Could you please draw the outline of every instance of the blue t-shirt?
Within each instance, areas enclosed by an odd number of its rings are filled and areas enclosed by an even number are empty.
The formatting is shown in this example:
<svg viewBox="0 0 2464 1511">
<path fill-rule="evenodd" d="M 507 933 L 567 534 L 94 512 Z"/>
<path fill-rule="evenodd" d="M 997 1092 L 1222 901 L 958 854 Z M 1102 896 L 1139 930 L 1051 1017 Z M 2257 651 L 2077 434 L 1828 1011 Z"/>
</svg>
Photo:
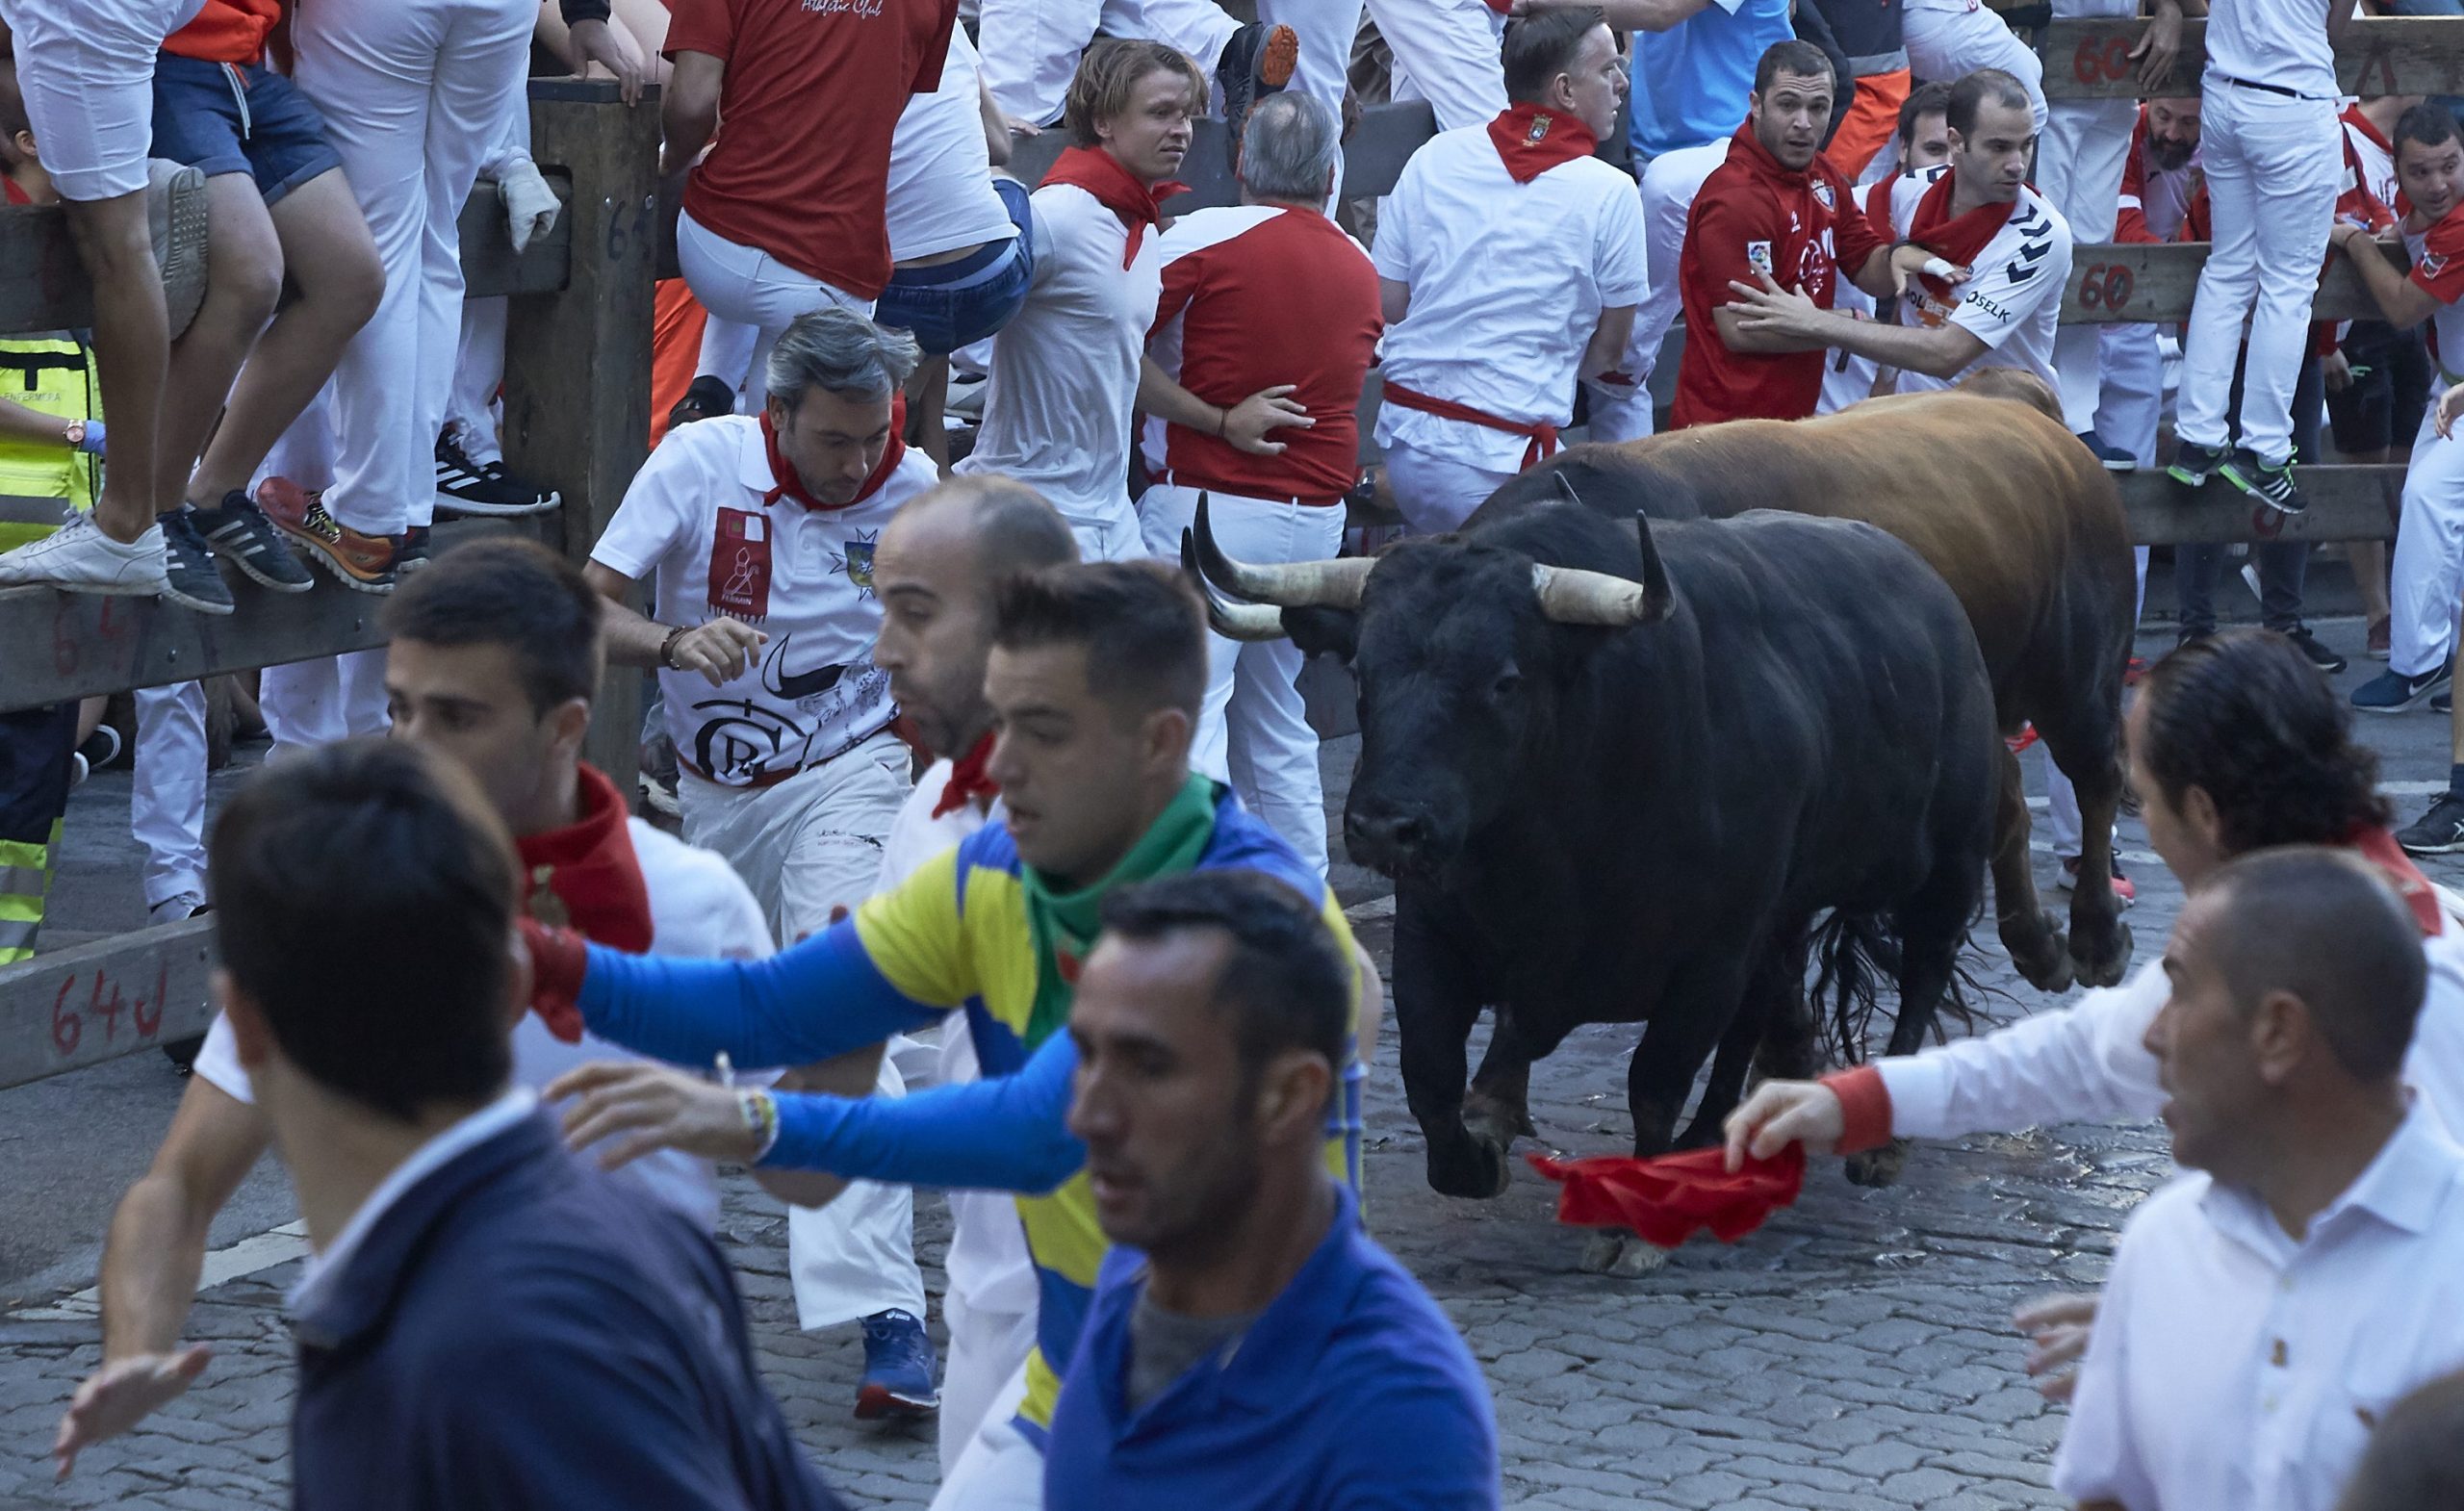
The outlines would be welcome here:
<svg viewBox="0 0 2464 1511">
<path fill-rule="evenodd" d="M 1450 1321 L 1408 1272 L 1361 1230 L 1355 1197 L 1338 1186 L 1339 1206 L 1326 1237 L 1294 1279 L 1246 1331 L 1205 1356 L 1136 1412 L 1125 1409 L 1131 1318 L 1147 1270 L 1142 1254 L 1116 1247 L 1102 1266 L 1078 1352 L 1066 1373 L 1046 1445 L 1045 1504 L 1056 1507 L 1158 1506 L 1232 1511 L 1494 1511 L 1501 1502 L 1494 1409 L 1481 1371 Z"/>
<path fill-rule="evenodd" d="M 1774 43 L 1793 38 L 1787 0 L 1712 0 L 1704 9 L 1667 32 L 1638 32 L 1630 138 L 1638 165 L 1668 151 L 1728 140 L 1746 117 L 1756 68 L 1763 53 Z"/>
</svg>

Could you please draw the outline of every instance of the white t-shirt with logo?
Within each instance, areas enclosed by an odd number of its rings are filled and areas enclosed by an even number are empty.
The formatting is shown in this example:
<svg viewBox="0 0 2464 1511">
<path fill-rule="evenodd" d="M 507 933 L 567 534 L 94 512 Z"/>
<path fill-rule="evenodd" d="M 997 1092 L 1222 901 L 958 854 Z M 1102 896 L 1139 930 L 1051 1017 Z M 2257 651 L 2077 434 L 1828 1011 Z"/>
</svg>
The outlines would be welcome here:
<svg viewBox="0 0 2464 1511">
<path fill-rule="evenodd" d="M 980 57 L 962 27 L 953 29 L 938 88 L 933 93 L 912 95 L 896 123 L 890 154 L 885 216 L 892 259 L 899 263 L 1013 238 L 1018 234 L 1000 196 L 993 191 L 979 93 Z"/>
<path fill-rule="evenodd" d="M 685 958 L 760 959 L 772 953 L 773 943 L 762 911 L 745 884 L 719 855 L 691 846 L 637 819 L 628 819 L 628 830 L 645 883 L 652 918 L 651 953 Z M 720 1194 L 713 1164 L 674 1150 L 662 1150 L 628 1165 L 618 1173 L 710 1232 L 716 1228 Z M 525 1014 L 512 1033 L 514 1085 L 539 1091 L 565 1073 L 590 1062 L 637 1058 L 624 1048 L 587 1034 L 576 1044 L 558 1040 L 535 1014 Z M 194 1061 L 193 1073 L 243 1103 L 254 1104 L 253 1089 L 226 1019 L 217 1015 Z"/>
<path fill-rule="evenodd" d="M 666 722 L 681 760 L 709 781 L 735 786 L 831 759 L 883 729 L 896 713 L 886 676 L 870 661 L 882 613 L 872 586 L 872 553 L 882 529 L 902 503 L 936 485 L 937 474 L 930 458 L 911 450 L 866 497 L 840 509 L 810 509 L 786 497 L 764 501 L 776 485 L 758 417 L 730 415 L 673 429 L 636 475 L 590 559 L 629 577 L 654 577 L 652 616 L 669 626 L 697 627 L 726 612 L 769 636 L 744 673 L 715 688 L 699 672 L 659 671 Z"/>
<path fill-rule="evenodd" d="M 2072 239 L 2066 219 L 2034 189 L 2023 185 L 2008 219 L 1970 266 L 1974 276 L 1952 290 L 1952 300 L 1940 300 L 1921 289 L 1897 302 L 1900 323 L 1932 328 L 1953 323 L 1985 343 L 1988 350 L 1947 380 L 1902 369 L 1898 382 L 1902 394 L 1947 388 L 1977 368 L 2018 367 L 2056 386 L 2052 356 L 2062 299 L 2072 263 Z M 1938 166 L 1918 174 L 1892 181 L 1891 216 L 1897 234 L 1907 238 L 1918 203 L 1950 167 Z"/>
</svg>

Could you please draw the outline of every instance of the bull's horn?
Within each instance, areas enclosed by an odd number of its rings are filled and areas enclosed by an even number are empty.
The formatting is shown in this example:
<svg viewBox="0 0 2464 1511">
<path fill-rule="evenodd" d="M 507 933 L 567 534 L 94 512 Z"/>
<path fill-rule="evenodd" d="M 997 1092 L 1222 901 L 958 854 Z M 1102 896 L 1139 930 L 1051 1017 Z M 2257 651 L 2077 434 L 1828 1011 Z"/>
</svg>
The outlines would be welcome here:
<svg viewBox="0 0 2464 1511">
<path fill-rule="evenodd" d="M 1210 627 L 1215 632 L 1232 640 L 1249 642 L 1272 642 L 1286 637 L 1281 609 L 1263 604 L 1227 604 L 1209 595 L 1207 607 Z"/>
<path fill-rule="evenodd" d="M 1207 494 L 1200 492 L 1192 535 L 1197 567 L 1204 580 L 1257 602 L 1281 607 L 1323 606 L 1357 609 L 1373 560 L 1362 557 L 1271 565 L 1242 563 L 1227 556 L 1218 548 L 1211 533 Z"/>
<path fill-rule="evenodd" d="M 1610 574 L 1537 565 L 1533 569 L 1533 586 L 1545 617 L 1557 623 L 1613 627 L 1662 621 L 1674 608 L 1673 591 L 1647 524 L 1639 514 L 1633 519 L 1644 568 L 1639 581 Z"/>
</svg>

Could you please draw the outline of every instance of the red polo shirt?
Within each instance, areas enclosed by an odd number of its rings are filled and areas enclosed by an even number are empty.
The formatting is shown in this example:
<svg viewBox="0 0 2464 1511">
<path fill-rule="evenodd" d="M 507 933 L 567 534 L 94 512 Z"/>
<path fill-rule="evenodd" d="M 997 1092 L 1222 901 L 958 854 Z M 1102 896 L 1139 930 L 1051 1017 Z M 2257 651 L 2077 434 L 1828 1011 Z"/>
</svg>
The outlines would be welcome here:
<svg viewBox="0 0 2464 1511">
<path fill-rule="evenodd" d="M 718 141 L 688 179 L 682 208 L 710 232 L 862 298 L 876 298 L 893 270 L 885 216 L 892 131 L 911 95 L 937 89 L 959 0 L 675 0 L 664 51 L 704 53 L 724 61 Z"/>
<path fill-rule="evenodd" d="M 1684 345 L 1672 418 L 1672 428 L 1743 418 L 1795 419 L 1812 415 L 1821 394 L 1824 351 L 1765 354 L 1732 352 L 1718 337 L 1712 311 L 1733 300 L 1731 280 L 1752 283 L 1766 270 L 1784 288 L 1798 288 L 1819 308 L 1833 307 L 1839 266 L 1861 269 L 1873 251 L 1887 244 L 1858 208 L 1849 183 L 1820 155 L 1805 171 L 1788 171 L 1758 142 L 1750 123 L 1738 129 L 1726 161 L 1707 178 L 1692 206 L 1677 271 L 1688 338 Z"/>
</svg>

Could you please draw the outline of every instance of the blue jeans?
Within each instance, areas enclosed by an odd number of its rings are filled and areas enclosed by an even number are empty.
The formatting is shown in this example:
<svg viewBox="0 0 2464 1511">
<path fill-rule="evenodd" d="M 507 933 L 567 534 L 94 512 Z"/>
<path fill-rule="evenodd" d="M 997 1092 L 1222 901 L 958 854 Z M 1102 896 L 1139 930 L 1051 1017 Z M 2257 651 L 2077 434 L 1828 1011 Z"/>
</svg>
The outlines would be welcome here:
<svg viewBox="0 0 2464 1511">
<path fill-rule="evenodd" d="M 226 65 L 165 52 L 155 60 L 152 155 L 199 168 L 206 176 L 244 172 L 252 175 L 267 206 L 274 205 L 293 190 L 343 165 L 328 142 L 321 115 L 289 79 L 259 64 Z"/>
<path fill-rule="evenodd" d="M 1027 187 L 1014 180 L 996 175 L 992 181 L 1018 231 L 1017 237 L 990 243 L 958 262 L 898 270 L 877 299 L 874 317 L 879 324 L 910 330 L 926 355 L 943 355 L 998 332 L 1023 304 L 1034 274 L 1033 222 Z"/>
</svg>

